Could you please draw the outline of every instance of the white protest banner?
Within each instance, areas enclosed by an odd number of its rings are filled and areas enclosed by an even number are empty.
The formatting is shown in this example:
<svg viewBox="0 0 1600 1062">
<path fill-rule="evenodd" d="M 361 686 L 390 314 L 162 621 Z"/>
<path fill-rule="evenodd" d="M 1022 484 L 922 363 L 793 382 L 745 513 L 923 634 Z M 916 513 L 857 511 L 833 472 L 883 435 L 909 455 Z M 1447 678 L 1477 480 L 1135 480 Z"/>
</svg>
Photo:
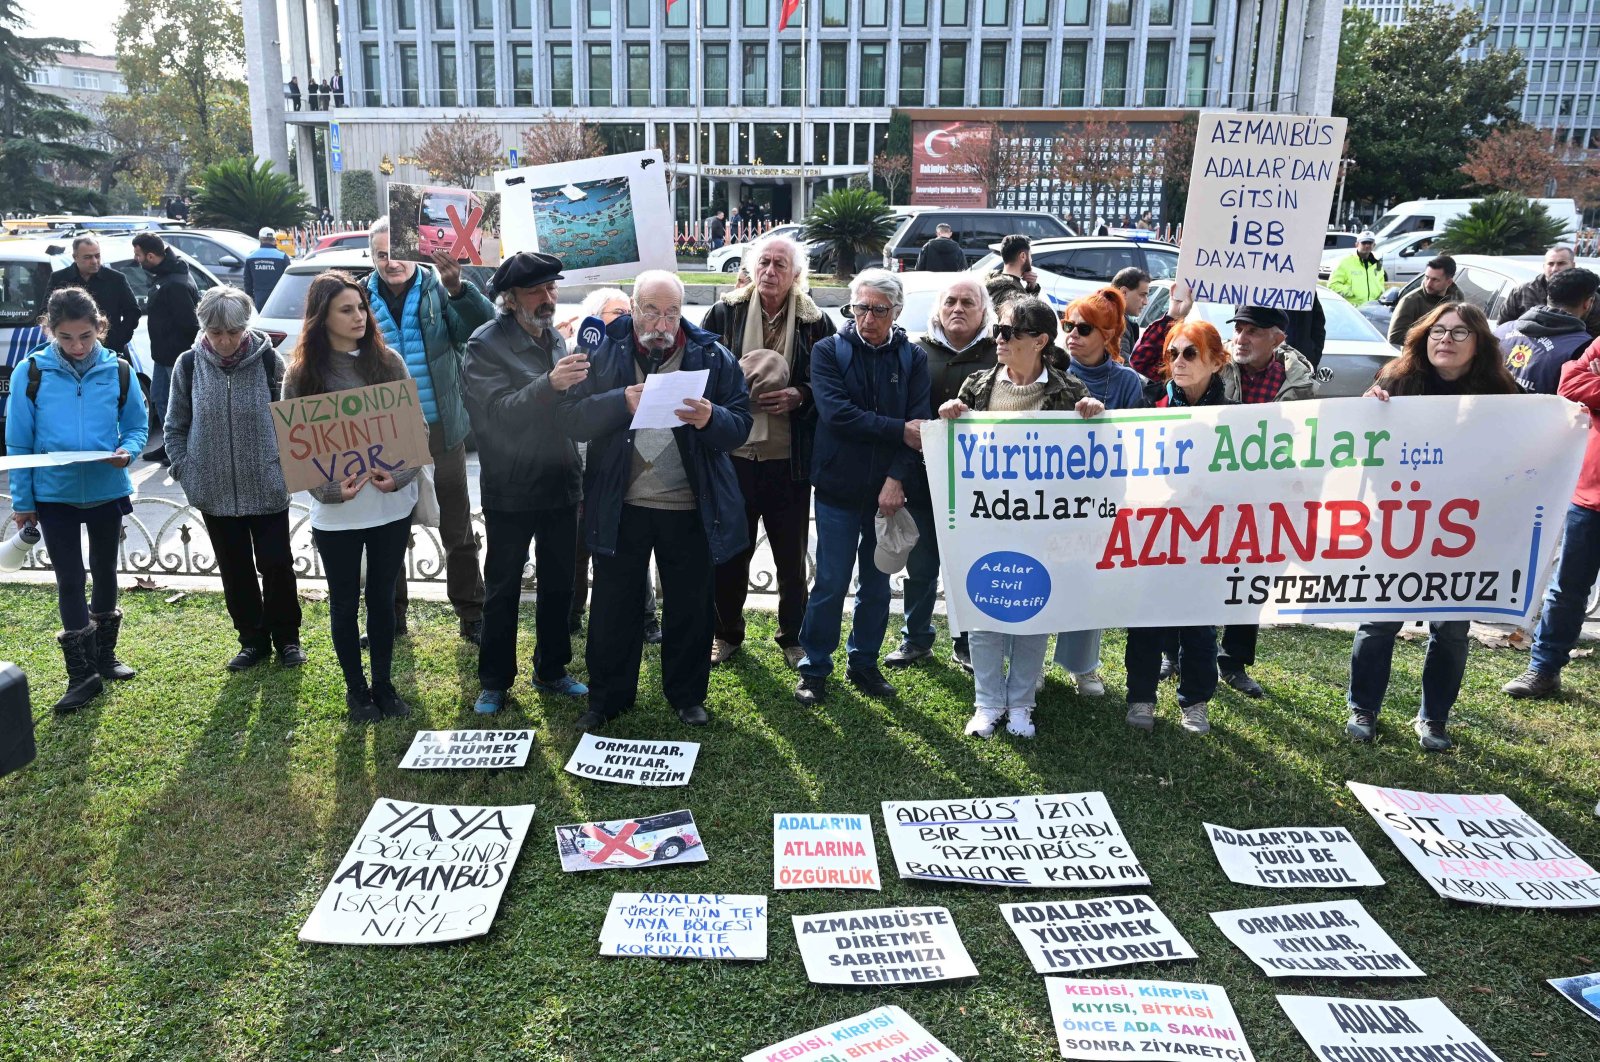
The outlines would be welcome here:
<svg viewBox="0 0 1600 1062">
<path fill-rule="evenodd" d="M 617 868 L 634 868 L 672 863 L 704 862 L 708 859 L 691 811 L 681 810 L 647 817 L 555 826 L 555 833 L 563 870 L 569 872 Z"/>
<path fill-rule="evenodd" d="M 1225 990 L 1219 986 L 1195 983 L 1139 980 L 1089 980 L 1049 977 L 1044 979 L 1062 1057 L 1107 1062 L 1164 1060 L 1191 1062 L 1195 1059 L 1211 1059 L 1223 1062 L 1253 1062 L 1254 1058 Z"/>
<path fill-rule="evenodd" d="M 578 776 L 622 784 L 654 787 L 687 785 L 700 749 L 699 743 L 608 738 L 585 731 L 564 768 L 567 772 Z"/>
<path fill-rule="evenodd" d="M 280 460 L 287 488 L 290 493 L 326 485 L 379 469 L 392 472 L 432 464 L 427 429 L 415 379 L 406 379 L 328 393 L 302 396 L 270 403 Z"/>
<path fill-rule="evenodd" d="M 1383 885 L 1383 879 L 1348 830 L 1332 827 L 1277 827 L 1242 831 L 1203 822 L 1215 855 L 1228 878 L 1234 883 L 1266 887 L 1312 887 L 1335 888 Z"/>
<path fill-rule="evenodd" d="M 1194 950 L 1148 895 L 1139 895 L 1078 901 L 1000 904 L 1001 913 L 1039 973 L 1060 973 L 1145 962 L 1166 961 L 1197 958 Z"/>
<path fill-rule="evenodd" d="M 1102 792 L 1074 794 L 883 803 L 884 821 L 901 877 L 962 883 L 1050 888 L 1148 885 L 1150 880 L 1120 828 Z"/>
<path fill-rule="evenodd" d="M 1271 977 L 1417 977 L 1426 976 L 1356 900 L 1343 900 L 1211 913 L 1211 917 L 1227 938 Z"/>
<path fill-rule="evenodd" d="M 742 1062 L 902 1062 L 913 1059 L 923 1062 L 963 1062 L 898 1006 L 885 1006 L 808 1032 L 743 1056 Z"/>
<path fill-rule="evenodd" d="M 1600 873 L 1504 795 L 1435 794 L 1377 787 L 1349 780 L 1348 787 L 1417 870 L 1441 896 L 1470 903 L 1543 909 L 1600 907 Z"/>
<path fill-rule="evenodd" d="M 601 955 L 675 958 L 761 960 L 767 959 L 768 919 L 767 898 L 762 895 L 712 894 L 615 893 L 600 935 Z"/>
<path fill-rule="evenodd" d="M 1503 1062 L 1494 1053 L 1437 998 L 1390 1001 L 1325 997 L 1277 995 L 1278 1002 L 1318 1059 L 1357 1062 L 1412 1062 L 1416 1060 L 1448 1060 L 1452 1062 Z"/>
<path fill-rule="evenodd" d="M 836 815 L 803 813 L 783 814 L 774 814 L 774 880 L 776 889 L 828 888 L 882 890 L 871 820 L 865 815 Z"/>
<path fill-rule="evenodd" d="M 1313 304 L 1325 233 L 1339 175 L 1347 119 L 1273 114 L 1203 113 L 1199 116 L 1177 277 L 1189 282 L 1197 302 L 1273 306 L 1288 311 L 1309 310 Z"/>
<path fill-rule="evenodd" d="M 792 916 L 794 930 L 810 982 L 822 984 L 870 985 L 918 983 L 978 976 L 977 971 L 962 942 L 948 909 L 941 907 L 899 907 Z"/>
<path fill-rule="evenodd" d="M 668 178 L 660 149 L 653 149 L 570 162 L 497 171 L 493 176 L 494 186 L 501 193 L 502 241 L 507 255 L 522 251 L 538 251 L 560 258 L 566 284 L 632 279 L 645 269 L 676 269 L 676 251 L 673 235 L 674 214 L 668 201 Z"/>
<path fill-rule="evenodd" d="M 1402 618 L 1529 623 L 1546 582 L 1584 450 L 1588 411 L 1555 395 L 1310 400 L 1273 404 L 1120 411 L 1085 420 L 1074 413 L 974 414 L 923 422 L 922 434 L 953 629 L 1025 634 L 1100 627 L 1275 622 L 1348 622 Z"/>
<path fill-rule="evenodd" d="M 1600 1020 L 1600 973 L 1591 973 L 1572 977 L 1547 980 L 1550 985 L 1587 1015 L 1596 1020 Z"/>
<path fill-rule="evenodd" d="M 343 944 L 404 944 L 444 942 L 487 934 L 535 811 L 535 805 L 503 806 L 432 805 L 379 797 L 299 933 L 301 941 Z"/>
<path fill-rule="evenodd" d="M 481 768 L 525 767 L 531 751 L 535 733 L 532 729 L 499 730 L 418 731 L 399 766 L 403 769 Z"/>
</svg>

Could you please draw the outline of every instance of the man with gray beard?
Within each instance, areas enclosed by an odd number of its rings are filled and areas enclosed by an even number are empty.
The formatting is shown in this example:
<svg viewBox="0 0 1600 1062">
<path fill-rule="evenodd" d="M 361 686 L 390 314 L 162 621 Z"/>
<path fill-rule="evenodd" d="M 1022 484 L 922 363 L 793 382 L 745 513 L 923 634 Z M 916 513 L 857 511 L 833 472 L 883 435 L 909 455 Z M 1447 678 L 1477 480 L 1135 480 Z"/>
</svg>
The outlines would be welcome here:
<svg viewBox="0 0 1600 1062">
<path fill-rule="evenodd" d="M 480 694 L 473 708 L 482 715 L 500 710 L 516 677 L 515 644 L 523 572 L 532 542 L 540 586 L 536 606 L 536 640 L 531 681 L 534 690 L 577 697 L 588 695 L 588 688 L 565 671 L 572 654 L 567 617 L 573 590 L 578 504 L 581 498 L 581 465 L 576 446 L 561 428 L 557 412 L 563 393 L 588 378 L 588 360 L 582 352 L 568 354 L 566 342 L 552 324 L 562 263 L 548 254 L 522 252 L 505 259 L 491 281 L 499 310 L 496 318 L 475 331 L 466 345 L 462 368 L 464 401 L 479 447 L 481 496 L 487 532 L 484 616 L 479 663 Z"/>
</svg>

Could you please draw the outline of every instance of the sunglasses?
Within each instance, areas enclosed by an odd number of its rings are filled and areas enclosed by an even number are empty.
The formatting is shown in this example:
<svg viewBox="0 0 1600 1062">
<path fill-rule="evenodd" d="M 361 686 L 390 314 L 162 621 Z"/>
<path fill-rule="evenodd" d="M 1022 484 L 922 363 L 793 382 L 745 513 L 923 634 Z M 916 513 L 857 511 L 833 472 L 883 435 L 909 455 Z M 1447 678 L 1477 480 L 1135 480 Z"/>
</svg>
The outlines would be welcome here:
<svg viewBox="0 0 1600 1062">
<path fill-rule="evenodd" d="M 1097 331 L 1096 326 L 1089 322 L 1076 322 L 1064 321 L 1063 326 L 1067 332 L 1075 332 L 1082 337 L 1087 337 Z"/>
<path fill-rule="evenodd" d="M 1188 347 L 1176 347 L 1170 348 L 1169 353 L 1174 360 L 1192 361 L 1199 359 L 1200 353 L 1196 347 L 1190 346 Z"/>
<path fill-rule="evenodd" d="M 1015 336 L 1035 336 L 1045 335 L 1042 331 L 1024 329 L 1011 325 L 997 324 L 993 326 L 992 333 L 993 338 L 1000 341 L 1011 342 Z"/>
</svg>

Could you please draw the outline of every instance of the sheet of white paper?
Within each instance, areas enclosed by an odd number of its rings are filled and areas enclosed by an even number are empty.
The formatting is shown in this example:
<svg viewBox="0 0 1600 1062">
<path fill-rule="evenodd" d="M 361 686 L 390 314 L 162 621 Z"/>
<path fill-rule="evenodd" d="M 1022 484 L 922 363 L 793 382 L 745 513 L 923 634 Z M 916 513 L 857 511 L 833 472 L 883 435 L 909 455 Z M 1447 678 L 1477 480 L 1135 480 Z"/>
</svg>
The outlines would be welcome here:
<svg viewBox="0 0 1600 1062">
<path fill-rule="evenodd" d="M 646 379 L 640 401 L 630 426 L 631 430 L 650 429 L 674 429 L 686 423 L 676 418 L 675 411 L 686 407 L 686 400 L 703 398 L 709 374 L 709 369 L 650 374 Z"/>
<path fill-rule="evenodd" d="M 644 786 L 679 786 L 687 784 L 694 767 L 700 746 L 694 742 L 644 740 L 598 737 L 591 733 L 584 733 L 564 769 L 570 774 L 621 784 Z"/>
<path fill-rule="evenodd" d="M 1235 883 L 1273 888 L 1339 888 L 1383 885 L 1383 879 L 1348 830 L 1338 827 L 1289 827 L 1243 830 L 1202 823 L 1217 858 L 1228 878 Z"/>
<path fill-rule="evenodd" d="M 1210 915 L 1222 932 L 1270 977 L 1330 977 L 1353 978 L 1427 976 L 1356 900 L 1343 900 L 1217 912 Z"/>
<path fill-rule="evenodd" d="M 618 893 L 614 894 L 600 935 L 601 955 L 670 958 L 758 960 L 767 959 L 768 920 L 766 895 L 742 894 Z"/>
<path fill-rule="evenodd" d="M 398 767 L 402 769 L 493 768 L 525 767 L 532 748 L 535 733 L 532 729 L 502 730 L 476 730 L 419 731 Z"/>
<path fill-rule="evenodd" d="M 896 1059 L 917 1059 L 923 1062 L 962 1062 L 959 1058 L 898 1006 L 885 1006 L 799 1035 L 744 1056 L 743 1062 L 834 1062 L 845 1057 L 858 1062 L 891 1062 Z"/>
<path fill-rule="evenodd" d="M 1195 951 L 1148 895 L 1079 900 L 1000 904 L 1001 914 L 1030 958 L 1036 972 L 1049 974 L 1138 963 L 1197 958 Z"/>
<path fill-rule="evenodd" d="M 1277 995 L 1279 1003 L 1318 1059 L 1414 1059 L 1433 1058 L 1471 1059 L 1475 1062 L 1502 1062 L 1500 1058 L 1439 999 L 1381 1000 L 1331 997 Z"/>
<path fill-rule="evenodd" d="M 910 984 L 978 976 L 978 972 L 964 946 L 947 907 L 898 907 L 790 916 L 809 981 L 819 984 L 868 985 Z"/>
<path fill-rule="evenodd" d="M 26 455 L 17 455 L 0 457 L 0 470 L 56 466 L 97 461 L 114 456 L 114 451 L 65 451 Z"/>
</svg>

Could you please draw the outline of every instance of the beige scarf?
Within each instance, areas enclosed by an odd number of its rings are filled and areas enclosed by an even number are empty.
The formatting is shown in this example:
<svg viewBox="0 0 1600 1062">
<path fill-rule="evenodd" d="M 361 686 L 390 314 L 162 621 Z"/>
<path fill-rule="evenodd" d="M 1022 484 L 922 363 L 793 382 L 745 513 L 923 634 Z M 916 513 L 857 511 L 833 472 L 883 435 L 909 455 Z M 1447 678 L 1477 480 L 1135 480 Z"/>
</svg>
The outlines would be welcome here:
<svg viewBox="0 0 1600 1062">
<path fill-rule="evenodd" d="M 749 307 L 740 346 L 740 354 L 766 348 L 764 317 L 760 295 L 752 282 L 749 299 Z M 797 312 L 797 290 L 791 288 L 786 307 L 782 339 L 776 348 L 782 355 L 787 365 L 792 369 L 794 336 Z M 760 412 L 752 401 L 752 429 L 746 441 L 748 446 L 773 440 L 773 415 Z M 783 444 L 788 444 L 787 432 L 782 432 Z"/>
</svg>

